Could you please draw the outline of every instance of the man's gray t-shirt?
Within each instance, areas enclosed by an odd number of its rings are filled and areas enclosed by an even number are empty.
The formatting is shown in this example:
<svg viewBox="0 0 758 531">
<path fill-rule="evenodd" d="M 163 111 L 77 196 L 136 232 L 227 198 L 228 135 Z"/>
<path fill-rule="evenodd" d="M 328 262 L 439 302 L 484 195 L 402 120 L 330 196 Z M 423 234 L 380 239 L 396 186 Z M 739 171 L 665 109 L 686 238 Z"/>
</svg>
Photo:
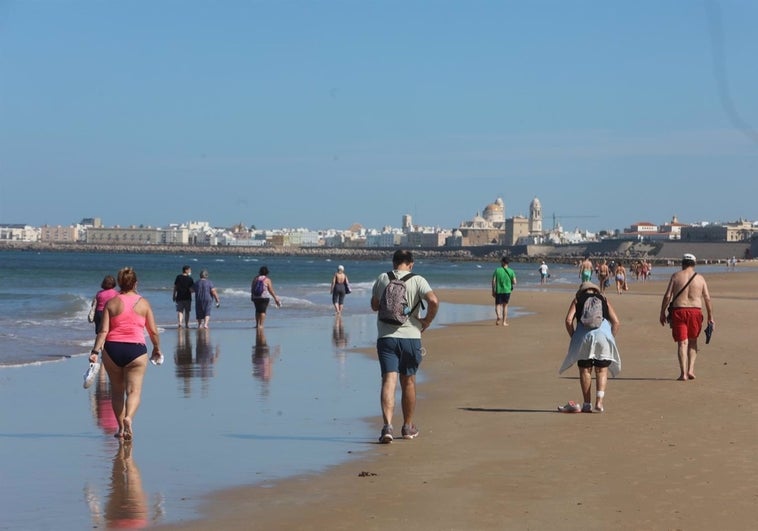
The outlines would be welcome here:
<svg viewBox="0 0 758 531">
<path fill-rule="evenodd" d="M 416 305 L 419 300 L 423 300 L 426 295 L 433 291 L 426 279 L 419 275 L 415 275 L 406 281 L 406 294 L 409 307 L 417 306 L 406 322 L 400 326 L 382 322 L 377 317 L 378 338 L 389 337 L 411 339 L 421 339 L 421 325 L 418 319 L 419 312 L 421 311 L 421 304 Z M 384 290 L 390 281 L 389 277 L 386 273 L 382 273 L 374 283 L 371 296 L 380 301 Z M 404 278 L 411 271 L 402 271 L 394 270 L 393 272 L 396 278 Z"/>
</svg>

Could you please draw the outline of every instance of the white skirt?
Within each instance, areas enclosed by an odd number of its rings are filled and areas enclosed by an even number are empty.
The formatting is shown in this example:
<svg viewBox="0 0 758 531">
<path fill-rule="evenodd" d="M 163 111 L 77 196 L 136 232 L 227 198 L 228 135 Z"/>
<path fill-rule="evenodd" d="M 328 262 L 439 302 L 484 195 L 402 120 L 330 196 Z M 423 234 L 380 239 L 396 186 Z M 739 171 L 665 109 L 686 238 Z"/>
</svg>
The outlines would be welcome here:
<svg viewBox="0 0 758 531">
<path fill-rule="evenodd" d="M 621 364 L 620 355 L 612 332 L 610 323 L 604 319 L 600 327 L 596 329 L 586 329 L 579 321 L 570 342 L 569 348 L 565 358 L 559 370 L 559 374 L 563 373 L 578 361 L 591 359 L 600 360 L 611 360 L 609 368 L 611 375 L 615 377 L 621 371 Z"/>
</svg>

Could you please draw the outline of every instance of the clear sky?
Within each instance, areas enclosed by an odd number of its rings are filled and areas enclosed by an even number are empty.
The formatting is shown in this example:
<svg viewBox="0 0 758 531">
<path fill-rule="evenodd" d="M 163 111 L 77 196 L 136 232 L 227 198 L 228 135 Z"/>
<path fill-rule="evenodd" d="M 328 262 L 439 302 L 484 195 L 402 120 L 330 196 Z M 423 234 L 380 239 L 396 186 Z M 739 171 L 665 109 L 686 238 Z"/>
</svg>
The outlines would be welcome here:
<svg viewBox="0 0 758 531">
<path fill-rule="evenodd" d="M 346 228 L 356 222 L 368 227 L 399 226 L 402 214 L 411 214 L 415 223 L 453 228 L 502 196 L 508 217 L 527 213 L 530 200 L 539 197 L 548 227 L 555 213 L 566 228 L 621 229 L 641 220 L 664 224 L 676 214 L 681 222 L 757 220 L 758 118 L 758 1 L 521 1 L 375 0 L 159 1 L 0 0 L 0 223 L 68 225 L 87 217 L 101 217 L 106 226 L 141 224 L 159 226 L 199 219 L 222 227 L 241 222 L 261 228 Z"/>
</svg>

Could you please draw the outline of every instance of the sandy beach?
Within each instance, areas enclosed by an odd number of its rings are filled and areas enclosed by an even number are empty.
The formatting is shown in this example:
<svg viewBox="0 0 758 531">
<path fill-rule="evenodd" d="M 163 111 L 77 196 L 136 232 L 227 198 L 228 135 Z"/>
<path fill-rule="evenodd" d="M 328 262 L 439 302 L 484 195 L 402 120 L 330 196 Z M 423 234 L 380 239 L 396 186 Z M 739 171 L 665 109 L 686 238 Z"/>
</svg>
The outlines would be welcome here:
<svg viewBox="0 0 758 531">
<path fill-rule="evenodd" d="M 659 325 L 658 316 L 665 280 L 631 284 L 629 292 L 608 294 L 622 321 L 617 339 L 623 360 L 620 377 L 609 381 L 605 414 L 557 414 L 556 405 L 581 398 L 576 371 L 557 374 L 569 340 L 562 323 L 572 294 L 564 287 L 515 292 L 511 303 L 532 313 L 505 327 L 494 327 L 494 319 L 430 330 L 423 340 L 429 352 L 421 368 L 428 378 L 420 385 L 416 419 L 422 434 L 415 440 L 375 446 L 356 460 L 331 468 L 326 473 L 294 478 L 270 485 L 235 488 L 212 494 L 200 508 L 204 519 L 161 527 L 179 529 L 384 529 L 396 527 L 419 529 L 753 529 L 758 490 L 756 381 L 758 373 L 755 324 L 758 272 L 744 267 L 737 272 L 705 275 L 714 301 L 716 332 L 709 346 L 702 335 L 695 381 L 679 382 L 675 345 L 668 329 Z M 442 303 L 491 304 L 488 292 L 438 291 Z M 377 384 L 364 392 L 376 395 L 376 433 L 380 427 Z"/>
</svg>

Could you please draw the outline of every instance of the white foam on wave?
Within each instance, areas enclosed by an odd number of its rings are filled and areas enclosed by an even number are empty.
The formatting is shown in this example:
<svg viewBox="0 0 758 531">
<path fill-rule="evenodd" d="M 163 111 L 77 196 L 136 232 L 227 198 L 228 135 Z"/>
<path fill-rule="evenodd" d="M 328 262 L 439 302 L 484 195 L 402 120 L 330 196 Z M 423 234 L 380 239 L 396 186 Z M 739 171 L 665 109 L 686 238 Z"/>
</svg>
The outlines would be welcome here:
<svg viewBox="0 0 758 531">
<path fill-rule="evenodd" d="M 245 297 L 250 298 L 250 291 L 245 289 L 235 288 L 223 288 L 220 290 L 220 294 L 225 296 L 232 297 Z"/>
<path fill-rule="evenodd" d="M 280 297 L 280 301 L 282 302 L 282 306 L 293 307 L 311 308 L 316 307 L 321 305 L 308 300 L 294 297 Z"/>
</svg>

